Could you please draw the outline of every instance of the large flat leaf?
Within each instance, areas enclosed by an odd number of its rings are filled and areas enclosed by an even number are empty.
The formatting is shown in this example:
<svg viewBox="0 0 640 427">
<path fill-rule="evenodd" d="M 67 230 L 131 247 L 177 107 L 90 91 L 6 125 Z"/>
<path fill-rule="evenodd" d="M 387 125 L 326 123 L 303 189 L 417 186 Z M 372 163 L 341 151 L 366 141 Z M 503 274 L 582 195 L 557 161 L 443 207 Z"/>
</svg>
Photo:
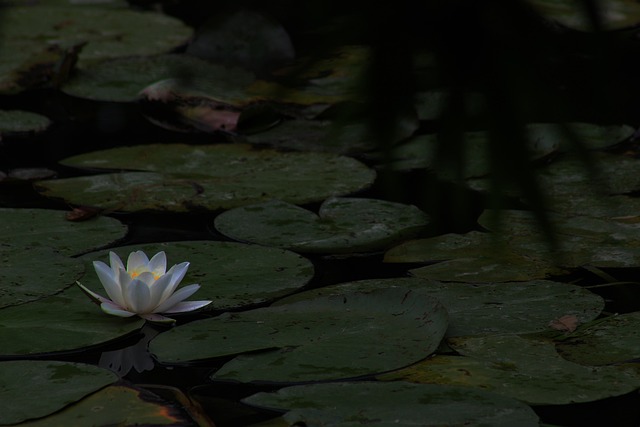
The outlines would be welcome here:
<svg viewBox="0 0 640 427">
<path fill-rule="evenodd" d="M 42 73 L 42 67 L 49 67 L 52 73 L 59 58 L 54 57 L 38 64 L 38 58 L 52 48 L 65 49 L 71 46 L 86 42 L 79 55 L 78 67 L 82 67 L 93 61 L 117 57 L 158 54 L 167 52 L 187 42 L 193 31 L 177 19 L 162 14 L 135 12 L 127 9 L 111 8 L 54 7 L 39 6 L 35 7 L 17 7 L 3 8 L 2 25 L 2 47 L 0 54 L 0 92 L 13 92 L 28 86 L 29 74 Z"/>
<path fill-rule="evenodd" d="M 310 261 L 294 253 L 285 250 L 228 242 L 200 241 L 158 243 L 128 246 L 110 249 L 117 253 L 124 261 L 132 251 L 143 250 L 149 257 L 160 251 L 165 251 L 169 266 L 186 261 L 190 262 L 189 270 L 182 283 L 186 285 L 193 283 L 201 284 L 201 288 L 192 299 L 214 301 L 206 309 L 223 310 L 263 303 L 288 294 L 304 286 L 312 279 L 314 272 L 313 266 Z M 100 260 L 108 264 L 109 260 L 108 251 L 87 254 L 83 258 L 86 262 L 86 273 L 80 281 L 95 292 L 105 294 L 91 264 L 94 260 Z M 95 316 L 103 315 L 96 309 Z"/>
<path fill-rule="evenodd" d="M 0 425 L 15 424 L 23 421 L 48 415 L 59 410 L 116 381 L 118 377 L 109 371 L 90 365 L 66 362 L 46 361 L 9 361 L 0 363 L 0 399 L 3 403 L 3 409 L 0 413 Z"/>
<path fill-rule="evenodd" d="M 176 409 L 174 405 L 164 402 L 157 396 L 147 391 L 143 391 L 124 386 L 112 385 L 86 397 L 75 404 L 45 418 L 25 422 L 20 426 L 29 427 L 55 427 L 64 426 L 85 427 L 125 425 L 144 425 L 163 426 L 191 425 L 189 420 Z M 55 392 L 55 388 L 49 390 Z"/>
<path fill-rule="evenodd" d="M 388 383 L 360 382 L 347 383 L 318 384 L 287 387 L 272 393 L 258 393 L 242 400 L 245 404 L 288 412 L 282 417 L 287 421 L 287 425 L 336 426 L 390 425 L 397 426 L 481 426 L 485 425 L 511 427 L 538 426 L 538 418 L 531 408 L 520 402 L 484 391 L 437 385 L 420 385 L 401 382 Z"/>
<path fill-rule="evenodd" d="M 587 365 L 604 365 L 631 361 L 636 362 L 640 356 L 640 311 L 613 316 L 593 322 L 573 333 L 569 338 L 558 343 L 557 348 L 562 356 L 576 363 Z"/>
<path fill-rule="evenodd" d="M 354 159 L 322 153 L 285 153 L 272 150 L 256 150 L 244 144 L 191 146 L 180 144 L 157 144 L 119 148 L 76 156 L 62 161 L 64 165 L 88 168 L 141 170 L 155 173 L 131 172 L 45 181 L 38 184 L 47 196 L 62 197 L 70 203 L 95 206 L 125 211 L 160 210 L 181 212 L 200 209 L 216 210 L 225 209 L 277 198 L 293 203 L 306 203 L 323 200 L 331 196 L 344 195 L 366 188 L 375 179 L 375 172 Z"/>
<path fill-rule="evenodd" d="M 64 256 L 47 247 L 40 247 L 0 245 L 0 309 L 10 306 L 24 303 L 55 294 L 73 285 L 78 278 L 84 273 L 84 267 L 79 260 Z"/>
<path fill-rule="evenodd" d="M 200 59 L 186 55 L 168 54 L 149 57 L 136 57 L 120 58 L 102 62 L 78 71 L 61 87 L 64 92 L 77 97 L 104 101 L 119 102 L 133 102 L 139 98 L 140 91 L 153 83 L 163 80 L 188 75 L 191 81 L 195 80 L 200 81 L 209 80 L 207 91 L 218 99 L 230 103 L 244 102 L 248 97 L 244 95 L 242 89 L 253 81 L 253 74 L 238 69 L 212 64 Z"/>
<path fill-rule="evenodd" d="M 411 274 L 421 278 L 448 281 L 471 282 L 488 282 L 525 281 L 545 278 L 550 276 L 563 274 L 564 271 L 547 260 L 536 257 L 535 253 L 519 254 L 494 235 L 482 232 L 473 231 L 463 235 L 457 234 L 446 234 L 427 239 L 411 240 L 392 248 L 385 253 L 384 262 L 393 263 L 429 263 L 429 265 L 410 270 Z"/>
<path fill-rule="evenodd" d="M 237 240 L 284 248 L 305 253 L 349 253 L 371 251 L 387 247 L 393 242 L 418 233 L 428 224 L 428 216 L 414 206 L 373 199 L 339 198 L 330 198 L 323 203 L 317 215 L 311 212 L 291 204 L 275 200 L 264 203 L 237 208 L 226 212 L 216 217 L 215 226 L 219 231 L 227 236 Z"/>
<path fill-rule="evenodd" d="M 526 211 L 506 210 L 500 212 L 500 224 L 495 224 L 492 220 L 496 213 L 491 211 L 485 211 L 478 220 L 481 225 L 505 234 L 510 250 L 521 255 L 542 258 L 545 262 L 571 268 L 588 265 L 604 268 L 627 268 L 640 266 L 640 224 L 615 221 L 581 216 L 569 217 L 558 215 L 549 215 L 557 235 L 558 250 L 553 253 L 549 252 L 549 245 L 540 231 L 538 223 L 533 214 Z"/>
<path fill-rule="evenodd" d="M 565 315 L 574 315 L 579 323 L 589 322 L 599 315 L 604 306 L 604 300 L 599 296 L 578 286 L 550 281 L 536 281 L 492 284 L 444 283 L 414 278 L 393 278 L 391 279 L 373 279 L 344 283 L 299 293 L 278 301 L 275 305 L 285 304 L 325 296 L 337 297 L 348 292 L 360 292 L 367 293 L 382 289 L 407 288 L 418 294 L 436 298 L 444 305 L 449 315 L 449 326 L 447 330 L 447 337 L 457 336 L 495 334 L 540 332 L 548 329 L 550 322 Z"/>
<path fill-rule="evenodd" d="M 80 289 L 75 286 L 59 294 L 17 306 L 9 307 L 0 310 L 0 354 L 4 356 L 13 355 L 26 355 L 75 350 L 110 341 L 140 329 L 145 321 L 135 318 L 125 319 L 106 315 L 82 293 Z"/>
<path fill-rule="evenodd" d="M 0 239 L 5 243 L 26 246 L 47 246 L 53 248 L 64 255 L 77 255 L 112 243 L 117 240 L 124 238 L 127 232 L 127 227 L 115 219 L 104 217 L 97 217 L 86 221 L 76 222 L 66 221 L 64 212 L 60 211 L 40 209 L 0 209 Z"/>
<path fill-rule="evenodd" d="M 0 134 L 11 136 L 23 136 L 44 131 L 50 126 L 51 122 L 48 118 L 42 115 L 26 111 L 16 110 L 0 110 Z"/>
<path fill-rule="evenodd" d="M 570 0 L 526 0 L 532 5 L 544 16 L 570 28 L 587 31 L 593 30 L 591 20 L 582 2 Z M 602 22 L 605 29 L 614 30 L 633 26 L 640 22 L 640 5 L 636 2 L 632 0 L 606 0 L 608 1 L 598 3 L 599 18 Z"/>
<path fill-rule="evenodd" d="M 588 402 L 628 393 L 640 387 L 640 377 L 635 373 L 615 367 L 594 368 L 581 366 L 564 360 L 556 353 L 553 343 L 549 342 L 522 338 L 514 335 L 501 335 L 503 336 L 463 337 L 449 340 L 450 345 L 459 353 L 465 356 L 438 356 L 403 370 L 378 377 L 384 380 L 403 380 L 421 383 L 455 385 L 478 388 L 521 400 L 533 405 L 553 405 L 583 402 Z"/>
<path fill-rule="evenodd" d="M 436 349 L 447 327 L 447 313 L 435 299 L 417 294 L 407 289 L 397 288 L 363 293 L 348 293 L 338 296 L 323 297 L 239 313 L 228 313 L 212 319 L 198 321 L 174 328 L 151 341 L 150 349 L 162 362 L 172 363 L 245 353 L 234 358 L 213 375 L 213 379 L 247 382 L 291 382 L 349 378 L 372 374 L 407 365 L 428 356 Z"/>
</svg>

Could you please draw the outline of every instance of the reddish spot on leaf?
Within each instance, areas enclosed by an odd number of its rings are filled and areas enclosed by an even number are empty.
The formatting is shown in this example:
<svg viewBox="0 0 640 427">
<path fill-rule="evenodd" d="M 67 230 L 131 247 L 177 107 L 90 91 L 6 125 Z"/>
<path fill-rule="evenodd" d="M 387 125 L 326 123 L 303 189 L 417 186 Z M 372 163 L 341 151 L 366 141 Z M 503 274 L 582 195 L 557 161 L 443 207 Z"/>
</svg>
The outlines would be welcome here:
<svg viewBox="0 0 640 427">
<path fill-rule="evenodd" d="M 549 323 L 549 327 L 560 331 L 571 332 L 575 331 L 578 325 L 579 321 L 575 315 L 566 315 L 559 318 L 553 320 Z"/>
</svg>

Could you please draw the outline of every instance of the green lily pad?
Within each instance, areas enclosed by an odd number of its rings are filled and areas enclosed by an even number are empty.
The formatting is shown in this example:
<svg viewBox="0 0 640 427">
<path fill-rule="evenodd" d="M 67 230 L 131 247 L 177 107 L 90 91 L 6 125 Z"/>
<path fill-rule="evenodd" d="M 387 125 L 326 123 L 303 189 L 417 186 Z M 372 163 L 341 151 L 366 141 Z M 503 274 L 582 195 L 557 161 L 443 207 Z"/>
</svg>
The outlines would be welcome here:
<svg viewBox="0 0 640 427">
<path fill-rule="evenodd" d="M 23 136 L 44 131 L 48 128 L 51 122 L 47 117 L 31 112 L 16 110 L 0 110 L 0 133 L 4 136 Z"/>
<path fill-rule="evenodd" d="M 243 9 L 229 14 L 217 14 L 200 28 L 194 41 L 188 46 L 187 53 L 218 63 L 240 66 L 247 69 L 263 73 L 277 65 L 290 62 L 295 56 L 294 48 L 291 40 L 285 29 L 275 20 L 265 15 L 252 10 Z"/>
<path fill-rule="evenodd" d="M 142 146 L 125 147 L 85 154 L 65 159 L 63 165 L 87 168 L 144 170 L 158 173 L 131 172 L 44 181 L 37 184 L 48 197 L 61 197 L 71 203 L 127 211 L 155 210 L 179 212 L 204 209 L 211 210 L 227 209 L 276 198 L 299 204 L 321 201 L 331 196 L 345 195 L 366 188 L 375 180 L 375 172 L 356 160 L 346 157 L 320 153 L 285 153 L 267 149 L 257 150 L 245 144 L 192 146 L 180 144 L 158 144 Z"/>
<path fill-rule="evenodd" d="M 566 272 L 546 260 L 527 254 L 519 254 L 513 250 L 492 234 L 473 231 L 463 235 L 455 234 L 448 234 L 426 239 L 422 239 L 409 241 L 392 248 L 385 253 L 384 262 L 393 263 L 432 263 L 428 265 L 410 270 L 411 274 L 419 278 L 447 281 L 468 282 L 499 282 L 535 280 L 565 273 Z"/>
<path fill-rule="evenodd" d="M 171 426 L 182 425 L 190 425 L 191 420 L 188 419 L 175 408 L 173 404 L 163 403 L 160 397 L 145 390 L 143 391 L 128 387 L 112 385 L 102 389 L 86 397 L 75 404 L 45 418 L 25 422 L 20 426 L 29 427 L 55 427 L 64 426 L 85 427 L 127 425 L 151 425 L 156 426 L 167 425 Z"/>
<path fill-rule="evenodd" d="M 442 426 L 485 425 L 510 427 L 538 426 L 538 418 L 531 408 L 520 402 L 485 391 L 438 385 L 421 385 L 402 382 L 386 383 L 364 382 L 317 384 L 287 387 L 271 393 L 262 392 L 243 399 L 244 403 L 254 406 L 288 412 L 283 416 L 288 425 L 356 426 L 360 425 L 401 426 Z"/>
<path fill-rule="evenodd" d="M 216 229 L 227 236 L 237 240 L 284 248 L 305 253 L 348 253 L 372 251 L 386 247 L 392 243 L 419 232 L 428 224 L 428 216 L 414 206 L 374 199 L 332 198 L 325 201 L 320 208 L 318 215 L 289 203 L 273 200 L 265 203 L 241 207 L 223 213 L 214 219 Z"/>
<path fill-rule="evenodd" d="M 140 329 L 145 321 L 137 318 L 125 319 L 106 315 L 84 295 L 80 289 L 74 286 L 61 293 L 24 304 L 0 309 L 0 341 L 2 345 L 0 352 L 2 356 L 19 355 L 28 355 L 75 350 L 111 341 Z"/>
<path fill-rule="evenodd" d="M 640 224 L 622 222 L 579 216 L 569 218 L 558 215 L 548 215 L 555 227 L 559 249 L 554 253 L 549 253 L 548 243 L 541 234 L 536 220 L 531 212 L 511 210 L 500 211 L 500 225 L 496 225 L 491 222 L 496 212 L 486 211 L 480 216 L 478 222 L 487 228 L 495 228 L 497 232 L 505 233 L 509 249 L 523 256 L 535 255 L 541 257 L 545 256 L 545 261 L 572 268 L 588 265 L 603 268 L 627 268 L 640 266 Z"/>
<path fill-rule="evenodd" d="M 5 93 L 18 91 L 29 86 L 29 81 L 34 79 L 33 75 L 41 73 L 44 67 L 51 70 L 40 77 L 45 80 L 51 75 L 60 57 L 54 55 L 47 60 L 47 50 L 66 49 L 70 46 L 86 42 L 79 55 L 77 67 L 82 68 L 95 61 L 118 57 L 149 55 L 164 53 L 187 42 L 192 33 L 191 29 L 178 20 L 162 14 L 137 12 L 131 10 L 116 8 L 53 7 L 36 6 L 32 7 L 12 7 L 3 9 L 2 36 L 3 43 L 0 50 L 0 91 Z"/>
<path fill-rule="evenodd" d="M 132 102 L 138 100 L 142 90 L 153 83 L 170 78 L 175 78 L 186 75 L 190 76 L 190 82 L 209 82 L 200 90 L 205 90 L 221 100 L 231 103 L 247 102 L 248 97 L 243 93 L 243 89 L 253 81 L 253 75 L 240 69 L 226 67 L 209 63 L 203 60 L 186 55 L 168 54 L 148 57 L 138 57 L 118 58 L 98 63 L 77 71 L 63 86 L 62 90 L 69 95 L 89 99 L 114 102 Z"/>
<path fill-rule="evenodd" d="M 579 323 L 588 322 L 596 318 L 604 307 L 604 300 L 599 296 L 579 286 L 549 281 L 535 281 L 493 284 L 443 283 L 415 278 L 394 278 L 392 279 L 375 279 L 350 282 L 307 291 L 293 295 L 278 301 L 275 305 L 287 304 L 319 297 L 333 296 L 337 297 L 349 292 L 361 292 L 366 293 L 382 289 L 407 288 L 418 294 L 433 297 L 440 301 L 449 315 L 449 326 L 446 333 L 448 337 L 470 335 L 503 334 L 509 333 L 517 334 L 547 331 L 551 321 L 566 315 L 575 315 Z"/>
<path fill-rule="evenodd" d="M 316 151 L 343 154 L 361 153 L 376 149 L 375 139 L 370 135 L 370 126 L 366 123 L 337 123 L 327 120 L 309 120 L 300 119 L 296 120 L 287 120 L 266 131 L 247 136 L 244 140 L 252 144 L 274 146 L 272 147 L 304 151 Z M 417 118 L 404 116 L 396 124 L 394 135 L 390 138 L 394 141 L 399 141 L 409 137 L 415 132 L 418 126 Z"/>
<path fill-rule="evenodd" d="M 201 288 L 191 299 L 214 301 L 206 308 L 218 310 L 234 309 L 270 301 L 288 294 L 306 285 L 313 277 L 314 271 L 312 263 L 299 255 L 285 250 L 230 242 L 198 241 L 187 241 L 183 242 L 157 243 L 119 247 L 82 256 L 86 263 L 86 274 L 80 280 L 82 284 L 95 292 L 105 295 L 92 265 L 93 261 L 99 260 L 109 264 L 108 251 L 115 251 L 125 263 L 129 253 L 142 249 L 149 257 L 160 251 L 166 251 L 168 267 L 186 261 L 190 263 L 189 269 L 182 283 L 186 285 L 193 283 L 201 284 Z M 100 315 L 99 309 L 95 314 Z"/>
<path fill-rule="evenodd" d="M 556 353 L 553 343 L 523 338 L 513 335 L 479 337 L 463 337 L 450 340 L 450 344 L 459 353 L 465 356 L 438 356 L 400 371 L 379 376 L 381 380 L 401 380 L 421 383 L 465 386 L 489 391 L 520 400 L 533 405 L 555 405 L 594 401 L 628 393 L 640 387 L 640 377 L 631 371 L 613 367 L 596 368 L 583 366 L 566 361 Z"/>
<path fill-rule="evenodd" d="M 21 304 L 55 294 L 73 285 L 84 272 L 84 267 L 80 261 L 59 254 L 49 247 L 39 247 L 0 245 L 0 309 L 10 306 Z"/>
<path fill-rule="evenodd" d="M 436 349 L 447 327 L 447 313 L 435 299 L 413 293 L 407 289 L 396 288 L 379 290 L 367 293 L 347 293 L 342 295 L 323 297 L 239 313 L 227 313 L 212 319 L 197 321 L 180 326 L 160 335 L 150 342 L 150 349 L 163 363 L 175 363 L 250 352 L 237 356 L 212 375 L 212 379 L 248 382 L 292 382 L 350 378 L 377 373 L 407 365 L 428 356 Z"/>
<path fill-rule="evenodd" d="M 75 363 L 51 361 L 7 361 L 0 363 L 0 399 L 3 403 L 3 409 L 0 413 L 0 425 L 14 424 L 35 418 L 43 417 L 59 410 L 112 383 L 117 381 L 117 376 L 109 371 L 90 365 Z"/>
<path fill-rule="evenodd" d="M 115 219 L 106 217 L 97 217 L 90 220 L 78 222 L 66 221 L 64 212 L 60 211 L 40 209 L 10 209 L 0 209 L 0 238 L 4 243 L 35 247 L 50 247 L 67 256 L 76 255 L 105 246 L 123 238 L 127 232 L 127 227 Z"/>
<path fill-rule="evenodd" d="M 613 316 L 593 322 L 576 331 L 568 338 L 557 343 L 557 349 L 563 357 L 573 362 L 585 365 L 604 365 L 632 361 L 636 362 L 640 357 L 640 311 Z"/>
<path fill-rule="evenodd" d="M 590 154 L 596 174 L 591 174 L 583 160 L 571 155 L 566 155 L 541 170 L 537 178 L 548 200 L 549 209 L 573 216 L 615 217 L 633 215 L 633 204 L 637 204 L 634 200 L 617 196 L 623 194 L 634 193 L 640 190 L 640 180 L 637 173 L 640 161 L 629 157 L 607 153 L 595 152 Z M 489 192 L 491 183 L 488 179 L 475 179 L 466 181 L 470 188 L 482 192 Z M 505 187 L 501 189 L 506 195 L 526 201 L 519 192 L 512 188 Z"/>
<path fill-rule="evenodd" d="M 528 0 L 528 3 L 535 7 L 537 11 L 547 18 L 555 21 L 569 28 L 586 31 L 593 30 L 588 14 L 584 7 L 582 2 L 571 0 Z M 613 30 L 625 28 L 633 26 L 640 22 L 640 5 L 636 2 L 632 0 L 609 0 L 597 3 L 604 29 Z"/>
<path fill-rule="evenodd" d="M 535 123 L 527 126 L 526 130 L 532 159 L 538 159 L 557 151 L 566 151 L 572 147 L 569 132 L 587 149 L 604 148 L 619 142 L 631 136 L 635 130 L 627 125 L 603 126 L 586 123 L 568 123 L 566 131 L 559 125 L 547 123 Z M 441 160 L 438 154 L 438 135 L 432 134 L 418 136 L 403 144 L 393 149 L 391 167 L 398 170 L 407 170 L 424 168 L 437 170 L 443 177 L 449 179 L 446 172 L 438 170 Z M 489 144 L 489 134 L 485 132 L 465 132 L 464 154 L 465 166 L 464 177 L 470 178 L 488 175 L 491 171 L 491 162 Z"/>
</svg>

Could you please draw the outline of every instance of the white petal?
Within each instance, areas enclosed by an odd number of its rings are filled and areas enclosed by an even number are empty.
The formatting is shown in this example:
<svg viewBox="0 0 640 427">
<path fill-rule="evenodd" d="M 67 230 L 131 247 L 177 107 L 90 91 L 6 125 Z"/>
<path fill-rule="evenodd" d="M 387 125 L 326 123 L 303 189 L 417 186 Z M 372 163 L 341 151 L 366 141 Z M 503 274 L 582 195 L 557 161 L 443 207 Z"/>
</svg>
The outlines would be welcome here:
<svg viewBox="0 0 640 427">
<path fill-rule="evenodd" d="M 164 299 L 168 298 L 175 290 L 181 281 L 184 277 L 187 271 L 189 266 L 189 262 L 185 262 L 172 266 L 170 270 L 165 274 L 171 276 L 171 280 L 170 284 L 165 291 Z"/>
<path fill-rule="evenodd" d="M 147 267 L 149 260 L 145 253 L 142 251 L 135 251 L 130 254 L 128 258 L 127 265 L 127 272 L 131 273 L 143 267 L 143 271 L 147 271 Z"/>
<path fill-rule="evenodd" d="M 180 302 L 176 304 L 168 310 L 163 311 L 163 313 L 181 313 L 193 311 L 205 307 L 213 301 L 203 300 L 201 301 L 186 301 Z"/>
<path fill-rule="evenodd" d="M 148 266 L 149 270 L 156 276 L 161 276 L 165 274 L 166 270 L 166 255 L 164 251 L 161 251 L 154 255 L 149 262 Z"/>
<path fill-rule="evenodd" d="M 143 282 L 149 287 L 154 284 L 156 280 L 152 272 L 145 271 L 138 275 L 135 279 L 139 280 Z"/>
<path fill-rule="evenodd" d="M 127 305 L 127 309 L 138 314 L 143 313 L 147 313 L 153 309 L 150 305 L 150 290 L 146 283 L 135 278 L 128 287 L 126 297 Z"/>
<path fill-rule="evenodd" d="M 76 281 L 76 283 L 81 289 L 93 302 L 100 303 L 104 303 L 108 302 L 111 303 L 112 301 L 90 290 L 81 284 L 80 282 Z"/>
<path fill-rule="evenodd" d="M 111 300 L 117 304 L 124 306 L 124 298 L 121 286 L 119 281 L 119 277 L 114 275 L 114 273 L 111 268 L 101 261 L 94 261 L 93 265 L 99 279 Z"/>
<path fill-rule="evenodd" d="M 116 316 L 121 317 L 131 317 L 137 314 L 126 310 L 119 306 L 110 302 L 105 302 L 101 304 L 101 308 L 105 313 Z"/>
<path fill-rule="evenodd" d="M 121 269 L 125 269 L 125 268 L 121 260 L 118 255 L 111 251 L 110 251 L 109 255 L 111 268 L 115 276 L 116 273 L 117 275 L 117 271 Z"/>
<path fill-rule="evenodd" d="M 144 319 L 151 322 L 156 323 L 175 323 L 175 319 L 163 316 L 159 314 L 140 314 L 139 316 Z"/>
<path fill-rule="evenodd" d="M 162 302 L 159 306 L 152 311 L 156 313 L 161 313 L 171 309 L 175 305 L 180 302 L 194 294 L 201 286 L 197 284 L 193 284 L 184 287 L 180 289 L 173 294 L 168 298 Z"/>
<path fill-rule="evenodd" d="M 171 275 L 164 275 L 156 281 L 150 288 L 151 295 L 150 296 L 150 303 L 149 303 L 152 308 L 156 307 L 166 299 L 165 294 L 166 289 L 171 283 Z M 167 296 L 171 294 L 169 293 Z"/>
</svg>

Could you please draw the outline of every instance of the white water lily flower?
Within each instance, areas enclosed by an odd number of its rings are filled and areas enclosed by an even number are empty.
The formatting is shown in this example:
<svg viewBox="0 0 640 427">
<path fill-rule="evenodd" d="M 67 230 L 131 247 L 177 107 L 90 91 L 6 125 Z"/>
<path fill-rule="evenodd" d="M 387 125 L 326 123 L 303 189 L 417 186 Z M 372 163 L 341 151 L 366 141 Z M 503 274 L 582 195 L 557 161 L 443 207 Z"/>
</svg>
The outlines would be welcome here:
<svg viewBox="0 0 640 427">
<path fill-rule="evenodd" d="M 114 252 L 110 252 L 110 266 L 100 261 L 93 262 L 98 277 L 105 289 L 109 299 L 93 292 L 78 282 L 81 289 L 93 300 L 100 305 L 105 313 L 121 317 L 130 317 L 136 315 L 151 322 L 174 322 L 174 320 L 158 313 L 181 313 L 196 310 L 209 304 L 213 301 L 183 301 L 199 289 L 201 285 L 193 284 L 175 290 L 186 273 L 190 263 L 186 262 L 175 265 L 166 272 L 166 254 L 162 251 L 153 256 L 150 261 L 144 251 L 136 251 L 129 254 L 126 270 L 121 260 Z"/>
</svg>

